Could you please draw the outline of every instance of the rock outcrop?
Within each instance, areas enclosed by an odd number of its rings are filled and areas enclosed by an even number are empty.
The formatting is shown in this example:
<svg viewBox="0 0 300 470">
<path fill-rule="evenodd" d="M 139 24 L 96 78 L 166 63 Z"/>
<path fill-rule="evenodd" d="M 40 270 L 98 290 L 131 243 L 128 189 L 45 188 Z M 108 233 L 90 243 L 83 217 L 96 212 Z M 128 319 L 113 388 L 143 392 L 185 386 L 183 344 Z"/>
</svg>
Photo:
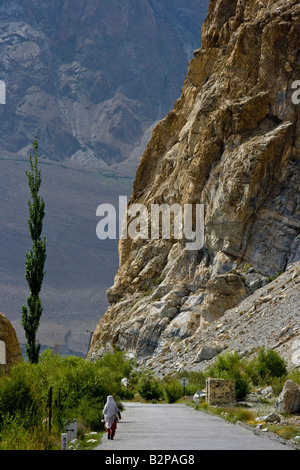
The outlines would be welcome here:
<svg viewBox="0 0 300 470">
<path fill-rule="evenodd" d="M 300 412 L 300 386 L 292 380 L 287 380 L 284 385 L 283 389 L 278 398 L 276 402 L 276 408 L 278 412 L 286 414 L 295 413 Z"/>
<path fill-rule="evenodd" d="M 277 297 L 283 307 L 284 317 L 280 316 L 274 304 L 275 292 L 265 293 L 263 303 L 269 301 L 270 325 L 276 324 L 278 317 L 282 328 L 291 314 L 294 342 L 299 336 L 299 306 L 293 292 L 299 293 L 300 227 L 300 107 L 293 99 L 293 82 L 300 78 L 299 47 L 300 21 L 300 3 L 289 0 L 249 1 L 210 0 L 207 18 L 202 29 L 202 47 L 194 53 L 181 94 L 172 111 L 155 128 L 139 165 L 129 205 L 142 204 L 149 209 L 151 204 L 205 204 L 205 241 L 201 251 L 185 250 L 186 239 L 123 239 L 119 245 L 120 266 L 113 286 L 106 292 L 111 305 L 99 323 L 93 338 L 89 357 L 97 356 L 108 343 L 131 352 L 143 362 L 162 369 L 167 357 L 170 364 L 169 370 L 188 365 L 197 358 L 208 358 L 227 348 L 232 331 L 227 325 L 223 341 L 208 341 L 208 333 L 219 332 L 226 314 L 251 299 L 242 312 L 251 315 L 251 329 L 261 321 L 254 302 L 259 288 L 267 290 L 270 281 L 284 272 L 294 287 L 290 293 L 293 303 Z M 268 344 L 268 335 L 265 331 L 265 338 L 255 337 L 247 349 L 253 350 L 262 342 Z M 244 321 L 246 317 L 239 317 L 239 324 Z M 236 347 L 241 349 L 241 337 Z"/>
<path fill-rule="evenodd" d="M 0 312 L 0 341 L 5 344 L 5 359 L 5 364 L 0 364 L 0 370 L 4 369 L 5 370 L 11 366 L 23 360 L 21 351 L 19 343 L 14 329 L 8 319 Z"/>
</svg>

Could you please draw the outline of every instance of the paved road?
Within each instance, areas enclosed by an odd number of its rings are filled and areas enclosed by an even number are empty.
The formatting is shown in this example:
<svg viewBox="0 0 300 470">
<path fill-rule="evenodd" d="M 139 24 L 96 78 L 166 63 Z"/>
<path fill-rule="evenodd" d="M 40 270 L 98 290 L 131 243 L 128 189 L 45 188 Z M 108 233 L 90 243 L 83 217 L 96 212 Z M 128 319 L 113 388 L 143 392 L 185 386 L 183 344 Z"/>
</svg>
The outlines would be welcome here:
<svg viewBox="0 0 300 470">
<path fill-rule="evenodd" d="M 122 414 L 122 419 L 118 424 L 115 439 L 111 442 L 104 434 L 101 444 L 95 449 L 112 451 L 119 450 L 226 450 L 291 450 L 288 446 L 264 436 L 255 435 L 254 432 L 237 424 L 228 423 L 223 419 L 194 409 L 182 404 L 158 404 L 124 403 L 125 409 Z"/>
</svg>

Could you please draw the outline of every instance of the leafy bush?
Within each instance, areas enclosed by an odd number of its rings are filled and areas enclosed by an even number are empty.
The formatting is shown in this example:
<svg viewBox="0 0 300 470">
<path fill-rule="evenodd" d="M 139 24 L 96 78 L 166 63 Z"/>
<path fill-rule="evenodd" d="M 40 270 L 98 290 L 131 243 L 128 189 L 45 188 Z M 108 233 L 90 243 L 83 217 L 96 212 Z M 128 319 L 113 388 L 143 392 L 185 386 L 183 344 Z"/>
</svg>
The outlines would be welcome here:
<svg viewBox="0 0 300 470">
<path fill-rule="evenodd" d="M 245 371 L 245 363 L 241 359 L 239 354 L 235 351 L 225 353 L 217 357 L 215 364 L 206 371 L 206 376 L 209 377 L 228 379 L 235 380 L 236 396 L 237 400 L 243 400 L 247 395 L 250 391 L 250 380 L 248 376 Z"/>
<path fill-rule="evenodd" d="M 176 380 L 174 379 L 165 384 L 164 388 L 164 392 L 165 398 L 168 403 L 174 403 L 178 400 L 183 396 L 183 389 L 182 385 Z"/>
<path fill-rule="evenodd" d="M 0 428 L 0 450 L 53 450 L 58 449 L 57 440 L 53 435 L 46 433 L 43 426 L 36 426 L 24 427 L 24 422 L 22 414 L 16 413 L 15 416 L 10 418 L 6 417 Z"/>
<path fill-rule="evenodd" d="M 82 397 L 77 404 L 78 405 L 69 412 L 70 418 L 76 416 L 79 421 L 84 423 L 84 427 L 86 427 L 95 431 L 104 431 L 104 424 L 102 423 L 103 403 L 95 398 L 90 399 L 86 397 Z"/>
<path fill-rule="evenodd" d="M 286 364 L 283 358 L 281 358 L 277 352 L 271 349 L 267 351 L 260 349 L 257 359 L 257 365 L 259 373 L 263 379 L 268 376 L 275 377 L 281 377 L 287 374 Z"/>
<path fill-rule="evenodd" d="M 226 419 L 231 422 L 236 422 L 240 421 L 245 422 L 254 422 L 255 420 L 255 415 L 252 411 L 242 407 L 231 407 L 226 410 L 227 412 Z"/>
<path fill-rule="evenodd" d="M 161 399 L 163 396 L 163 389 L 158 379 L 155 378 L 153 374 L 149 371 L 144 371 L 141 376 L 138 382 L 137 389 L 138 393 L 140 394 L 142 398 L 148 401 Z"/>
<path fill-rule="evenodd" d="M 74 419 L 80 419 L 84 426 L 93 430 L 103 430 L 101 419 L 106 397 L 111 394 L 118 400 L 126 396 L 127 390 L 121 385 L 121 378 L 132 373 L 132 362 L 125 359 L 124 354 L 119 352 L 104 357 L 94 363 L 78 357 L 60 357 L 47 349 L 41 356 L 38 364 L 23 363 L 12 367 L 9 375 L 0 377 L 0 447 L 10 446 L 13 438 L 9 433 L 15 433 L 16 427 L 20 428 L 18 435 L 20 449 L 32 447 L 29 441 L 33 440 L 36 432 L 44 436 L 49 413 L 49 390 L 52 389 L 52 433 L 58 436 L 64 431 L 68 422 Z M 48 439 L 39 439 L 36 445 L 40 445 L 42 450 L 49 447 Z"/>
<path fill-rule="evenodd" d="M 7 377 L 2 380 L 0 391 L 0 428 L 5 420 L 14 418 L 18 415 L 21 415 L 25 427 L 38 425 L 39 421 L 41 421 L 42 414 L 42 410 L 31 389 L 30 386 L 19 379 L 15 381 L 11 378 Z"/>
<path fill-rule="evenodd" d="M 249 363 L 248 368 L 248 373 L 251 378 L 253 383 L 257 385 L 257 384 L 262 382 L 267 384 L 271 384 L 273 378 L 279 378 L 283 377 L 287 375 L 287 371 L 286 364 L 283 358 L 275 351 L 271 349 L 267 350 L 261 348 L 258 353 L 257 357 Z"/>
</svg>

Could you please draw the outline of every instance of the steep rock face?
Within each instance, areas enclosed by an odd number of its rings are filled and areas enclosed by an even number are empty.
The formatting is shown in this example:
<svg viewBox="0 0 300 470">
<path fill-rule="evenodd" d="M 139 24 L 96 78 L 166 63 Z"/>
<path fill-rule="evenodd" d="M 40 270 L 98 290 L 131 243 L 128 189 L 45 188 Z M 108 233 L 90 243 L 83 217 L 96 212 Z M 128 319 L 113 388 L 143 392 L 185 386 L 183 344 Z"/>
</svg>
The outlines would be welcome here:
<svg viewBox="0 0 300 470">
<path fill-rule="evenodd" d="M 299 106 L 292 101 L 292 83 L 300 77 L 299 48 L 300 22 L 300 6 L 298 1 L 223 1 L 211 0 L 209 6 L 208 15 L 202 30 L 202 48 L 196 51 L 190 65 L 181 96 L 168 116 L 157 125 L 141 159 L 129 204 L 141 203 L 150 208 L 150 204 L 205 204 L 205 246 L 199 251 L 185 251 L 185 240 L 120 240 L 120 267 L 113 286 L 107 293 L 111 306 L 99 323 L 93 338 L 90 356 L 96 353 L 109 342 L 135 354 L 141 359 L 159 354 L 173 342 L 186 340 L 196 343 L 201 332 L 225 313 L 269 282 L 269 278 L 285 271 L 288 266 L 300 259 L 300 159 Z"/>
<path fill-rule="evenodd" d="M 0 365 L 0 369 L 4 367 L 8 367 L 18 362 L 22 361 L 22 355 L 19 343 L 17 339 L 16 333 L 14 329 L 8 319 L 0 312 L 0 341 L 5 342 L 5 350 L 6 364 Z"/>
</svg>

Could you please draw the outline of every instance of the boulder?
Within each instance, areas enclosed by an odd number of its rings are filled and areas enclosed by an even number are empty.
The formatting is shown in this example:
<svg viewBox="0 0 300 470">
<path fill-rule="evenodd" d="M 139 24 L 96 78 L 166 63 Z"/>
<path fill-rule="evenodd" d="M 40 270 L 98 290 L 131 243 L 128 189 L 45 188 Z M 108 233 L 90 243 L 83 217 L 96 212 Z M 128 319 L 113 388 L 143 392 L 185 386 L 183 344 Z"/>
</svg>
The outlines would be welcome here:
<svg viewBox="0 0 300 470">
<path fill-rule="evenodd" d="M 288 414 L 292 413 L 296 413 L 300 411 L 300 386 L 292 380 L 287 380 L 284 385 L 283 389 L 278 398 L 276 402 L 276 409 L 279 413 Z"/>
<path fill-rule="evenodd" d="M 208 345 L 204 345 L 200 347 L 200 348 L 195 359 L 195 362 L 199 362 L 206 361 L 212 359 L 224 349 L 225 348 L 221 345 L 212 345 L 214 346 Z"/>
<path fill-rule="evenodd" d="M 21 349 L 18 341 L 16 333 L 13 327 L 8 319 L 0 312 L 0 339 L 2 347 L 1 348 L 2 353 L 1 355 L 2 359 L 0 364 L 0 368 L 5 370 L 12 365 L 23 360 L 22 355 Z"/>
<path fill-rule="evenodd" d="M 272 413 L 268 415 L 263 418 L 265 422 L 270 422 L 268 423 L 276 422 L 280 422 L 281 420 L 280 415 L 279 417 L 276 413 Z"/>
</svg>

